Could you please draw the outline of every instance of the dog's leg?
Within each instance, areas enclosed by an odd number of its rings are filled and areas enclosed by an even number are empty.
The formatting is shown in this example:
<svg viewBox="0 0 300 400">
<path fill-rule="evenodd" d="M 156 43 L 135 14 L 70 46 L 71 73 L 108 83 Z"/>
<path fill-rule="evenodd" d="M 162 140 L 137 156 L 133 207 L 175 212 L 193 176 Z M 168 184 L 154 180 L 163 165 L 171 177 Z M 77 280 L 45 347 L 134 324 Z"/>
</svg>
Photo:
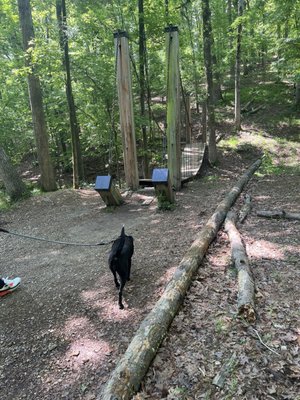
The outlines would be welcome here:
<svg viewBox="0 0 300 400">
<path fill-rule="evenodd" d="M 119 307 L 120 309 L 124 309 L 124 306 L 122 302 L 122 294 L 124 286 L 125 286 L 126 280 L 124 277 L 120 277 L 120 281 L 119 294 Z"/>
<path fill-rule="evenodd" d="M 117 288 L 121 287 L 120 286 L 119 282 L 118 281 L 116 272 L 113 270 L 112 271 L 114 277 L 114 281 Z"/>
<path fill-rule="evenodd" d="M 127 281 L 130 281 L 131 267 L 131 256 L 128 260 L 128 268 Z"/>
</svg>

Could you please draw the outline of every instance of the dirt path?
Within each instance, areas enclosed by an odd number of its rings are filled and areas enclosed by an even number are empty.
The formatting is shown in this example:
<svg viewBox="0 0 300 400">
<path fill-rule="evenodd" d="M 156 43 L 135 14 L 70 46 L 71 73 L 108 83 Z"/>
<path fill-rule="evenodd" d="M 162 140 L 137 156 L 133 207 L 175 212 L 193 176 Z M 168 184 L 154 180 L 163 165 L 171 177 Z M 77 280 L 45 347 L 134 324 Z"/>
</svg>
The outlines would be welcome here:
<svg viewBox="0 0 300 400">
<path fill-rule="evenodd" d="M 118 358 L 125 350 L 136 328 L 163 291 L 166 283 L 199 230 L 236 178 L 239 168 L 242 172 L 245 165 L 237 159 L 235 164 L 230 157 L 223 160 L 222 167 L 213 171 L 211 177 L 190 183 L 177 195 L 177 206 L 173 212 L 157 212 L 155 199 L 149 206 L 142 206 L 145 197 L 154 196 L 152 191 L 127 196 L 125 205 L 112 211 L 107 211 L 98 194 L 92 190 L 65 190 L 30 198 L 8 212 L 0 214 L 1 226 L 11 231 L 54 240 L 87 243 L 96 243 L 102 240 L 110 240 L 118 236 L 121 226 L 125 224 L 126 232 L 135 237 L 135 254 L 133 259 L 132 282 L 126 286 L 124 295 L 126 308 L 122 311 L 118 309 L 117 295 L 112 276 L 107 267 L 107 256 L 110 246 L 94 247 L 81 247 L 61 245 L 37 241 L 1 234 L 1 275 L 21 276 L 22 284 L 18 291 L 0 299 L 1 330 L 0 335 L 0 383 L 2 396 L 15 399 L 94 399 L 101 386 L 107 379 Z"/>
<path fill-rule="evenodd" d="M 34 241 L 1 234 L 1 275 L 21 275 L 23 285 L 13 294 L 0 299 L 1 330 L 0 335 L 0 382 L 2 398 L 23 399 L 96 399 L 101 387 L 106 381 L 118 358 L 125 350 L 139 324 L 161 294 L 168 280 L 198 232 L 240 174 L 257 158 L 256 154 L 248 154 L 243 158 L 236 153 L 227 152 L 220 162 L 221 167 L 212 169 L 207 177 L 188 184 L 177 196 L 177 206 L 173 212 L 157 212 L 155 200 L 148 206 L 142 206 L 145 197 L 153 196 L 153 192 L 128 194 L 125 205 L 110 212 L 106 210 L 98 194 L 91 190 L 65 190 L 28 199 L 8 212 L 0 214 L 1 225 L 9 230 L 40 237 L 75 242 L 94 243 L 115 238 L 124 223 L 127 232 L 135 237 L 135 254 L 133 259 L 132 282 L 125 287 L 125 310 L 118 310 L 117 295 L 107 264 L 108 247 L 77 247 Z M 298 352 L 294 338 L 298 328 L 296 314 L 299 310 L 299 300 L 295 294 L 299 288 L 299 270 L 295 270 L 299 247 L 298 225 L 290 221 L 260 221 L 252 215 L 243 229 L 254 265 L 259 287 L 259 320 L 257 328 L 262 335 L 272 335 L 265 341 L 282 353 L 280 358 L 275 360 L 235 318 L 235 280 L 223 272 L 228 264 L 228 245 L 222 234 L 209 253 L 206 265 L 196 279 L 191 292 L 145 382 L 143 397 L 154 399 L 167 395 L 171 398 L 205 398 L 211 379 L 234 348 L 241 351 L 239 361 L 245 367 L 235 380 L 239 383 L 247 367 L 253 375 L 258 367 L 254 357 L 261 357 L 265 370 L 277 371 L 275 375 L 282 374 L 283 356 L 297 360 Z M 293 182 L 287 179 L 255 181 L 250 188 L 257 206 L 263 206 L 272 199 L 274 205 L 296 209 L 299 205 L 299 177 Z M 283 295 L 288 296 L 281 310 Z"/>
</svg>

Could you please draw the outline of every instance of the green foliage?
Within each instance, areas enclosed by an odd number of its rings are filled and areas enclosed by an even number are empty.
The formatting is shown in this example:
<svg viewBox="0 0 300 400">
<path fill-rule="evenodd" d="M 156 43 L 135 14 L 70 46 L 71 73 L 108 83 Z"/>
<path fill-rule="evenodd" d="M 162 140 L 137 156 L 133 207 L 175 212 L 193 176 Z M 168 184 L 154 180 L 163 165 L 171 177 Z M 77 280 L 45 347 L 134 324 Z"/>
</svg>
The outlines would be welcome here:
<svg viewBox="0 0 300 400">
<path fill-rule="evenodd" d="M 264 155 L 262 165 L 257 173 L 259 176 L 270 175 L 281 175 L 285 174 L 294 175 L 299 175 L 300 173 L 300 168 L 297 153 L 295 153 L 295 162 L 288 165 L 283 160 L 279 162 L 276 159 L 276 154 L 270 152 L 266 152 Z"/>
<path fill-rule="evenodd" d="M 159 193 L 159 194 L 157 198 L 158 200 L 158 209 L 161 211 L 172 211 L 174 210 L 176 206 L 175 203 L 172 203 L 168 200 L 163 192 Z"/>
<path fill-rule="evenodd" d="M 139 118 L 140 107 L 139 103 L 138 16 L 137 2 L 133 0 L 113 2 L 88 0 L 83 2 L 67 2 L 69 47 L 74 100 L 81 131 L 80 137 L 83 156 L 100 155 L 106 158 L 111 142 L 121 148 L 115 69 L 115 52 L 113 34 L 117 29 L 127 30 L 130 37 L 131 64 L 135 107 L 137 140 L 141 137 L 141 126 L 147 124 L 149 139 L 161 135 L 155 124 L 147 118 Z M 230 9 L 224 0 L 210 0 L 212 13 L 214 72 L 215 78 L 226 85 L 230 85 L 235 52 L 236 26 L 243 22 L 242 56 L 245 73 L 264 65 L 270 67 L 278 81 L 283 78 L 298 81 L 300 75 L 299 28 L 300 2 L 289 0 L 283 2 L 278 0 L 254 0 L 245 9 L 242 17 L 237 18 L 237 11 L 232 1 Z M 175 0 L 169 3 L 168 14 L 165 8 L 165 2 L 144 1 L 144 17 L 147 43 L 147 79 L 152 96 L 166 96 L 166 56 L 164 28 L 169 24 L 178 25 L 180 34 L 180 62 L 182 83 L 185 90 L 195 96 L 198 104 L 205 98 L 205 84 L 203 58 L 201 0 L 183 1 Z M 0 146 L 4 147 L 14 162 L 20 163 L 24 156 L 36 152 L 29 104 L 26 77 L 19 24 L 17 2 L 0 0 L 0 77 L 2 84 L 0 91 Z M 35 46 L 30 55 L 42 85 L 45 109 L 50 140 L 51 152 L 57 166 L 67 169 L 71 167 L 71 145 L 68 109 L 65 90 L 65 82 L 56 16 L 55 2 L 37 0 L 31 4 L 35 34 Z M 288 107 L 294 99 L 287 88 L 284 97 L 282 83 L 276 86 L 265 81 L 263 75 L 255 87 L 248 86 L 246 80 L 242 84 L 241 100 L 243 104 L 254 97 L 256 104 L 265 103 L 266 99 L 274 106 L 284 98 Z M 152 114 L 159 122 L 164 118 L 165 105 L 153 105 Z M 227 105 L 233 100 L 233 92 L 226 94 Z M 227 146 L 234 147 L 233 141 Z"/>
<path fill-rule="evenodd" d="M 1 190 L 0 191 L 0 211 L 4 211 L 10 209 L 11 205 L 9 198 L 6 194 L 5 191 Z"/>
</svg>

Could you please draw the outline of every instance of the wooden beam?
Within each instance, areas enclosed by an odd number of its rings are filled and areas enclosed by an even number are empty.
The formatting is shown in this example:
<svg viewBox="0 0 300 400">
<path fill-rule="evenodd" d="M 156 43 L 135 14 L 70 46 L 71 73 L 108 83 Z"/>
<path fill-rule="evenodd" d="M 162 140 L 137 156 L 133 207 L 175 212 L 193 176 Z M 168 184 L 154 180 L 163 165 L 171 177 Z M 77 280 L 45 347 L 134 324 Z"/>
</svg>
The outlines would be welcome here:
<svg viewBox="0 0 300 400">
<path fill-rule="evenodd" d="M 114 34 L 116 52 L 117 74 L 117 81 L 120 117 L 120 121 L 122 136 L 124 163 L 126 185 L 133 190 L 137 189 L 139 184 L 139 180 L 137 162 L 136 144 L 133 107 L 132 86 L 130 67 L 130 63 L 128 37 L 127 33 L 123 31 L 119 31 Z"/>
<path fill-rule="evenodd" d="M 178 28 L 174 26 L 170 26 L 165 29 L 166 36 L 167 66 L 167 137 L 168 159 L 168 167 L 170 175 L 171 186 L 176 190 L 180 190 L 181 186 L 181 157 L 180 134 L 180 86 L 179 63 L 179 41 Z"/>
</svg>

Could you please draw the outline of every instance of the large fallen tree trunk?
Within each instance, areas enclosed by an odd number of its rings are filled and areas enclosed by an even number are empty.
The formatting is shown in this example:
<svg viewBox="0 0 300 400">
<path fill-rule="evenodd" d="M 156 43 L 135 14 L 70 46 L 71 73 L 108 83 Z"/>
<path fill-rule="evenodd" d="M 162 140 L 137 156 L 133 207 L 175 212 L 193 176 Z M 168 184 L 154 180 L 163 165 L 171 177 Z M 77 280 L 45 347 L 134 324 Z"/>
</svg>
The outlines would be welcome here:
<svg viewBox="0 0 300 400">
<path fill-rule="evenodd" d="M 256 315 L 254 306 L 255 290 L 255 285 L 247 254 L 239 232 L 236 226 L 237 216 L 235 212 L 229 210 L 225 222 L 225 231 L 227 232 L 231 245 L 231 256 L 238 273 L 238 314 L 244 317 L 249 322 L 255 321 Z"/>
<path fill-rule="evenodd" d="M 103 391 L 100 395 L 99 399 L 104 400 L 128 400 L 139 388 L 142 380 L 148 370 L 149 366 L 166 334 L 168 328 L 176 314 L 192 281 L 193 276 L 199 267 L 210 244 L 214 239 L 230 208 L 234 203 L 245 185 L 249 181 L 253 174 L 261 164 L 261 160 L 257 160 L 242 176 L 237 183 L 226 196 L 224 200 L 219 204 L 214 213 L 200 232 L 178 267 L 166 288 L 163 294 L 151 311 L 141 324 L 124 355 L 118 362 L 118 366 L 113 372 Z"/>
<path fill-rule="evenodd" d="M 270 211 L 260 210 L 262 211 L 257 211 L 256 214 L 258 216 L 269 218 L 282 218 L 289 219 L 294 220 L 292 219 L 300 220 L 300 214 L 298 213 L 292 213 L 284 211 L 285 210 Z"/>
</svg>

